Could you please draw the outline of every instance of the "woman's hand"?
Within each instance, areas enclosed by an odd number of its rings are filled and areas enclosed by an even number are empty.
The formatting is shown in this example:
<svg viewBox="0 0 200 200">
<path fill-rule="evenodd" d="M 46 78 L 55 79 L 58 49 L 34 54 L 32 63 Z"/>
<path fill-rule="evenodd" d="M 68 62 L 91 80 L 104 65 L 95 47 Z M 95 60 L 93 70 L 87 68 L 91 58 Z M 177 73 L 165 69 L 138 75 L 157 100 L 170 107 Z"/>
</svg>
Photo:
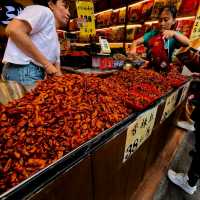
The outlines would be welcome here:
<svg viewBox="0 0 200 200">
<path fill-rule="evenodd" d="M 44 68 L 47 74 L 51 75 L 55 75 L 59 74 L 59 71 L 57 67 L 50 63 L 46 65 L 45 64 Z"/>
<path fill-rule="evenodd" d="M 163 33 L 163 37 L 164 39 L 168 39 L 173 37 L 181 43 L 183 44 L 181 45 L 188 46 L 190 42 L 188 38 L 185 36 L 184 35 L 172 30 L 165 30 Z"/>
<path fill-rule="evenodd" d="M 139 68 L 141 69 L 147 69 L 149 65 L 149 61 L 146 61 L 146 59 L 144 65 Z"/>
<path fill-rule="evenodd" d="M 170 30 L 165 30 L 163 33 L 163 37 L 164 39 L 168 39 L 174 37 L 176 33 L 176 31 Z"/>
</svg>

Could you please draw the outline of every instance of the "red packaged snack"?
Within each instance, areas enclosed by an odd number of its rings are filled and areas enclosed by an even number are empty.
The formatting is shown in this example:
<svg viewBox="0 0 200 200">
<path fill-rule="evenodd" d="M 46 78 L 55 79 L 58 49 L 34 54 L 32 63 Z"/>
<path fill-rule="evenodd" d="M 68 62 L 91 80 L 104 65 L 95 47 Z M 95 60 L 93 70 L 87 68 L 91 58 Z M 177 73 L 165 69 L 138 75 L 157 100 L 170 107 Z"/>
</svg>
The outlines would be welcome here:
<svg viewBox="0 0 200 200">
<path fill-rule="evenodd" d="M 191 32 L 194 22 L 194 20 L 190 20 L 192 19 L 188 20 L 178 20 L 177 23 L 176 31 L 178 31 L 184 34 L 185 36 L 190 37 Z"/>
<path fill-rule="evenodd" d="M 122 42 L 124 39 L 124 27 L 120 27 L 118 28 L 113 28 L 113 33 L 112 34 L 115 39 L 114 42 Z"/>
<path fill-rule="evenodd" d="M 145 25 L 147 24 L 143 25 L 142 27 L 138 27 L 135 29 L 134 40 L 135 40 L 143 36 L 144 34 L 144 33 L 148 31 L 150 27 L 150 25 Z"/>
<path fill-rule="evenodd" d="M 154 1 L 153 0 L 149 0 L 151 1 L 148 1 L 142 4 L 141 13 L 141 20 L 139 21 L 143 22 L 147 21 L 150 17 L 152 10 Z"/>
<path fill-rule="evenodd" d="M 71 20 L 70 19 L 69 26 L 69 31 L 74 31 L 78 30 L 78 27 L 77 20 L 75 19 Z"/>
<path fill-rule="evenodd" d="M 120 9 L 119 12 L 119 24 L 124 24 L 125 23 L 126 9 Z"/>
<path fill-rule="evenodd" d="M 178 16 L 189 16 L 196 15 L 199 4 L 199 0 L 182 0 L 182 1 L 178 14 Z"/>
<path fill-rule="evenodd" d="M 134 37 L 135 28 L 127 28 L 126 37 L 126 41 L 128 42 L 132 42 Z"/>
<path fill-rule="evenodd" d="M 119 24 L 119 10 L 115 11 L 113 11 L 111 17 L 112 24 L 115 25 Z"/>
<path fill-rule="evenodd" d="M 143 45 L 141 45 L 137 47 L 136 51 L 137 55 L 138 55 L 143 58 L 146 58 L 147 54 L 146 56 L 146 47 Z"/>
<path fill-rule="evenodd" d="M 137 4 L 139 5 L 129 7 L 128 12 L 128 22 L 131 23 L 136 23 L 140 22 L 141 16 L 141 8 L 142 4 Z"/>
<path fill-rule="evenodd" d="M 97 15 L 96 16 L 96 27 L 98 28 L 110 26 L 112 23 L 111 17 L 112 13 L 112 11 L 108 11 L 108 12 L 101 13 Z"/>
<path fill-rule="evenodd" d="M 158 34 L 150 39 L 148 43 L 149 51 L 148 53 L 151 54 L 148 56 L 151 56 L 150 65 L 152 67 L 157 71 L 160 72 L 167 72 L 169 69 L 169 61 L 167 52 L 165 48 L 164 41 L 162 34 Z"/>
</svg>

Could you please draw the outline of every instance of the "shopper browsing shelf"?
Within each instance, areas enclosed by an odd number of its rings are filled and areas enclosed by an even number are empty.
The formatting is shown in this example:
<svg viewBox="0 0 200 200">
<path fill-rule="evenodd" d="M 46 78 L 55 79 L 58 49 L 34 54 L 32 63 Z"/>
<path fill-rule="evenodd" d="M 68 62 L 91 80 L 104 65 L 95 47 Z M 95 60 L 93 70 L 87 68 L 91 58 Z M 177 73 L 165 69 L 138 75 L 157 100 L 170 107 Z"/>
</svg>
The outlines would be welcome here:
<svg viewBox="0 0 200 200">
<path fill-rule="evenodd" d="M 157 72 L 158 71 L 159 71 L 166 68 L 168 66 L 172 59 L 172 55 L 174 51 L 176 48 L 180 48 L 182 46 L 188 46 L 189 44 L 189 39 L 185 36 L 182 34 L 178 32 L 173 30 L 174 27 L 176 22 L 176 15 L 177 9 L 173 6 L 168 6 L 170 7 L 165 7 L 160 11 L 159 18 L 159 26 L 160 28 L 156 30 L 153 30 L 144 34 L 144 36 L 136 40 L 134 40 L 131 46 L 129 53 L 133 55 L 134 54 L 136 54 L 136 49 L 138 45 L 143 44 L 147 47 L 147 57 L 150 62 L 152 68 L 153 66 Z"/>
<path fill-rule="evenodd" d="M 60 47 L 57 34 L 56 29 L 66 26 L 70 16 L 69 9 L 69 0 L 33 0 L 34 5 L 28 6 L 22 11 L 20 15 L 14 18 L 8 25 L 6 29 L 6 32 L 9 38 L 8 41 L 3 60 L 4 66 L 2 75 L 4 79 L 9 80 L 14 80 L 22 84 L 26 85 L 30 85 L 34 84 L 36 80 L 41 80 L 45 78 L 45 74 L 57 75 L 61 74 L 60 69 Z"/>
</svg>

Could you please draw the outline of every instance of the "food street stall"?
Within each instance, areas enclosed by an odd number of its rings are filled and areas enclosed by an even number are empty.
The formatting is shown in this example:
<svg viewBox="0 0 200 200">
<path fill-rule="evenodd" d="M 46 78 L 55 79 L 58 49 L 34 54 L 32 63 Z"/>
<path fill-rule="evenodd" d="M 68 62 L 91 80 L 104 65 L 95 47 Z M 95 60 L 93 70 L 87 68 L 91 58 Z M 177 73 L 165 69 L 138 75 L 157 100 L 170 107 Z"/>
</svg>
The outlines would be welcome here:
<svg viewBox="0 0 200 200">
<path fill-rule="evenodd" d="M 130 78 L 135 76 L 126 76 L 129 74 L 139 73 L 134 70 L 123 70 L 110 76 L 105 78 L 101 78 L 89 75 L 66 74 L 64 76 L 47 80 L 42 85 L 40 82 L 36 89 L 26 94 L 23 98 L 13 101 L 5 106 L 1 105 L 1 162 L 1 172 L 3 177 L 0 181 L 1 189 L 1 199 L 65 199 L 66 195 L 68 199 L 122 199 L 122 195 L 128 199 L 136 188 L 138 184 L 142 179 L 145 173 L 154 161 L 163 147 L 167 139 L 172 133 L 170 129 L 180 105 L 185 99 L 190 82 L 180 76 L 179 81 L 180 86 L 171 89 L 162 96 L 153 101 L 146 108 L 142 110 L 137 101 L 127 102 L 138 109 L 127 110 L 127 115 L 120 113 L 111 112 L 107 115 L 112 118 L 116 115 L 123 117 L 121 120 L 111 125 L 111 121 L 102 121 L 102 125 L 97 119 L 94 129 L 91 126 L 85 133 L 82 124 L 80 137 L 85 136 L 83 141 L 77 139 L 74 131 L 70 145 L 65 146 L 69 150 L 61 148 L 62 141 L 57 134 L 63 134 L 56 132 L 51 132 L 54 128 L 59 130 L 66 125 L 63 124 L 59 125 L 61 119 L 65 119 L 65 114 L 57 117 L 58 121 L 55 123 L 49 119 L 39 119 L 42 120 L 48 120 L 49 123 L 36 121 L 35 113 L 44 111 L 44 106 L 45 95 L 48 95 L 49 100 L 53 94 L 59 106 L 66 104 L 61 99 L 69 96 L 63 89 L 75 88 L 63 83 L 69 76 L 75 80 L 79 77 L 83 82 L 87 79 L 84 87 L 79 81 L 79 93 L 81 93 L 81 87 L 85 88 L 84 92 L 89 96 L 94 88 L 96 88 L 95 94 L 99 94 L 101 104 L 105 103 L 105 109 L 99 110 L 97 116 L 102 120 L 102 112 L 106 116 L 107 109 L 114 109 L 109 93 L 117 103 L 128 100 L 120 97 L 124 91 L 117 90 L 123 87 L 112 81 L 118 79 L 122 84 L 120 77 Z M 143 76 L 157 83 L 157 79 L 152 80 L 152 72 L 154 76 L 158 73 L 146 70 L 139 70 L 142 75 L 137 74 L 137 77 Z M 44 113 L 38 113 L 40 118 L 49 112 L 53 112 L 49 106 L 52 105 L 56 110 L 56 105 L 50 101 L 46 103 L 49 109 Z M 40 132 L 29 132 L 32 128 L 39 131 L 42 126 L 44 128 L 48 126 L 42 136 Z M 53 136 L 60 142 L 55 145 L 49 143 Z M 40 142 L 29 145 L 30 140 L 35 137 Z M 51 148 L 55 148 L 42 153 L 46 147 L 44 144 L 49 144 Z M 21 138 L 25 145 L 20 149 L 18 148 Z M 75 102 L 74 107 L 82 109 L 78 106 L 80 102 Z M 59 92 L 65 94 L 59 101 Z M 51 87 L 57 82 L 56 81 L 60 83 L 55 88 Z M 120 104 L 118 104 L 117 110 L 123 110 Z M 99 134 L 92 134 L 92 130 L 96 130 Z M 27 177 L 25 176 L 31 169 L 33 171 Z M 131 87 L 131 93 L 136 92 L 133 87 Z M 30 115 L 32 118 L 23 118 L 26 115 Z M 108 86 L 103 89 L 101 83 Z M 116 90 L 111 90 L 114 83 Z M 56 156 L 50 160 L 51 154 Z M 117 94 L 120 99 L 114 99 Z M 89 108 L 84 107 L 84 113 Z M 68 114 L 71 115 L 70 110 L 66 110 Z M 65 140 L 71 136 L 68 135 Z M 26 109 L 22 107 L 26 105 Z M 35 109 L 31 110 L 31 106 Z M 38 147 L 38 151 L 34 147 Z M 48 157 L 45 158 L 47 152 Z M 8 139 L 11 137 L 12 141 Z"/>
</svg>

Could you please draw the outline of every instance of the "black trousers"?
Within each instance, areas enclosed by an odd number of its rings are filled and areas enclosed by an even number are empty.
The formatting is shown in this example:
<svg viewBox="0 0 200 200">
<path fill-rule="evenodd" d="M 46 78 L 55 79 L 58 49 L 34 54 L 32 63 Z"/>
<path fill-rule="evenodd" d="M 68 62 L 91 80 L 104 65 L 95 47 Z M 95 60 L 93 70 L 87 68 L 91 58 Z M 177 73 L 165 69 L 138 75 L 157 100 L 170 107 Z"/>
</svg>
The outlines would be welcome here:
<svg viewBox="0 0 200 200">
<path fill-rule="evenodd" d="M 194 130 L 195 138 L 195 148 L 190 154 L 192 157 L 192 162 L 190 168 L 188 172 L 189 181 L 188 182 L 190 186 L 195 186 L 200 178 L 200 108 L 198 107 L 196 107 L 192 114 L 192 119 L 194 120 L 195 124 L 194 123 L 195 131 Z"/>
</svg>

